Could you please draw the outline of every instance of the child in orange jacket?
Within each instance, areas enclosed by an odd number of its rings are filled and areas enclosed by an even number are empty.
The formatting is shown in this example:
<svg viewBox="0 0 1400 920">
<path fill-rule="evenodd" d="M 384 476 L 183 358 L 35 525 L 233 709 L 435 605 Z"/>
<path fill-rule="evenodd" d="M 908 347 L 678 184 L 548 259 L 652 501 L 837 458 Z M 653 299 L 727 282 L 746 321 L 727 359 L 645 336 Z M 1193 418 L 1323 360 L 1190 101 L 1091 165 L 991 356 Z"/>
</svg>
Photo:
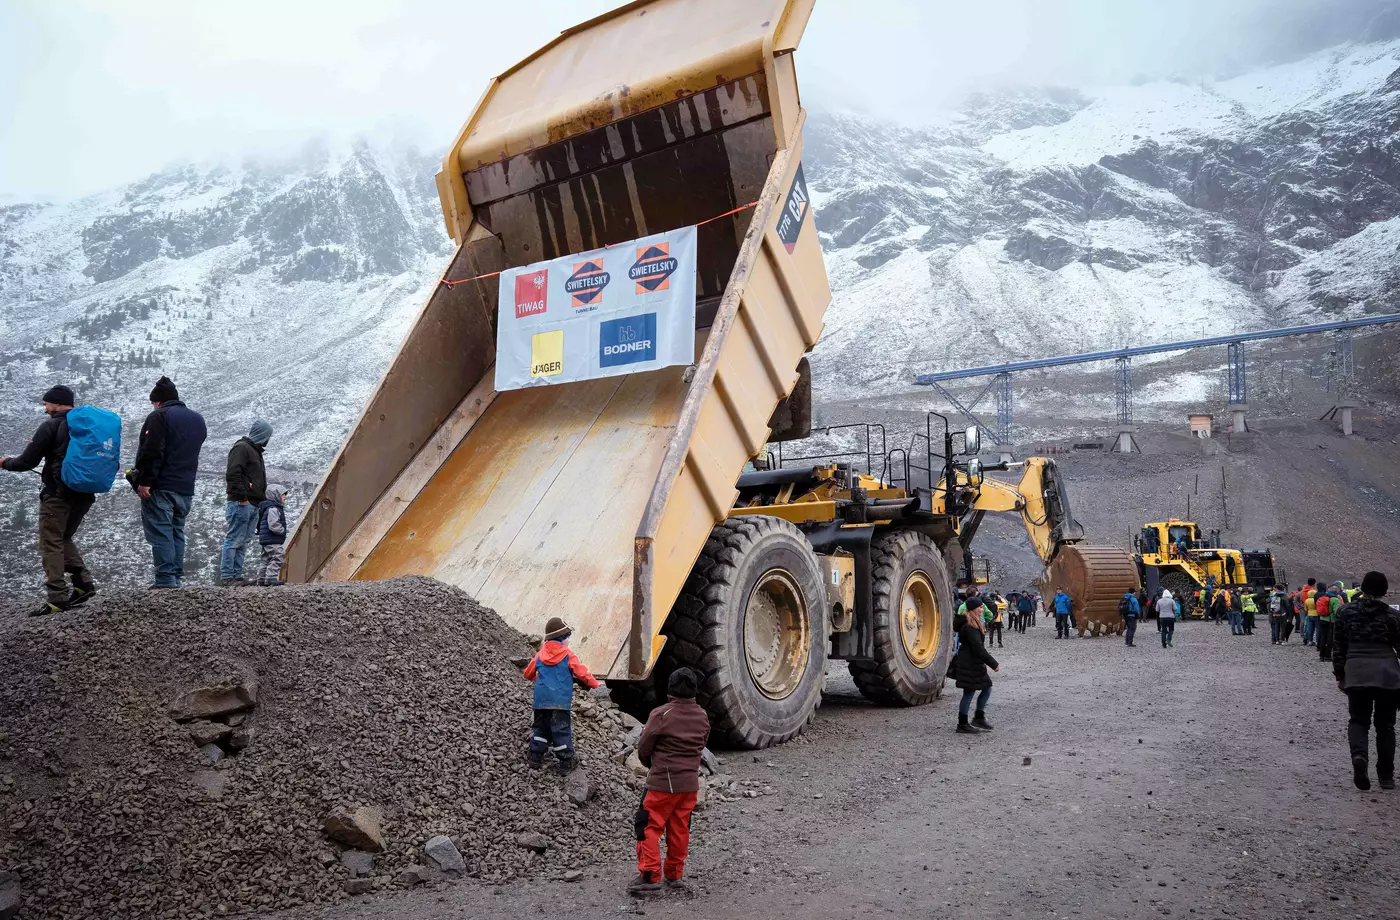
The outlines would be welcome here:
<svg viewBox="0 0 1400 920">
<path fill-rule="evenodd" d="M 569 772 L 575 766 L 575 751 L 571 723 L 573 684 L 576 679 L 589 689 L 597 688 L 600 684 L 566 643 L 572 631 L 560 617 L 551 617 L 546 624 L 545 640 L 537 654 L 524 669 L 525 678 L 535 683 L 533 700 L 534 718 L 527 754 L 527 761 L 532 768 L 542 768 L 545 752 L 553 752 L 560 771 Z"/>
</svg>

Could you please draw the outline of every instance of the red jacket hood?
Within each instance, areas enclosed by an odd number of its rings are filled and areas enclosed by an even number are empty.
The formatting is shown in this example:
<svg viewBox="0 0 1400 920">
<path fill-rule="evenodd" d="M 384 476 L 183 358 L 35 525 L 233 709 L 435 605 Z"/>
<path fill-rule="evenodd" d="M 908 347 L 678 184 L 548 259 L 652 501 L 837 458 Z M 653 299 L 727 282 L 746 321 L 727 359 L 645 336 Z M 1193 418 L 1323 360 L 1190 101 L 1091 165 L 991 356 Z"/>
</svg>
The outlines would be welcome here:
<svg viewBox="0 0 1400 920">
<path fill-rule="evenodd" d="M 548 665 L 556 665 L 564 661 L 570 652 L 569 647 L 562 642 L 555 640 L 543 642 L 538 657 L 542 663 Z"/>
</svg>

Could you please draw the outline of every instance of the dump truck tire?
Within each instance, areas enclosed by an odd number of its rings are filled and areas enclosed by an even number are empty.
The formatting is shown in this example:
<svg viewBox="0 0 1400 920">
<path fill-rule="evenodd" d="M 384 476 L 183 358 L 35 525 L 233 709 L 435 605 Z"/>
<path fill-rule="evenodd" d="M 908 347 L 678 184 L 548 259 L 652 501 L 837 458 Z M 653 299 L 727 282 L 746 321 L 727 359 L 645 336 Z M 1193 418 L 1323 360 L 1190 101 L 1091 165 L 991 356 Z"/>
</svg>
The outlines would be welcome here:
<svg viewBox="0 0 1400 920">
<path fill-rule="evenodd" d="M 824 610 L 824 585 L 815 553 L 799 528 L 779 518 L 747 515 L 729 519 L 714 528 L 668 618 L 665 671 L 684 665 L 696 670 L 700 679 L 699 701 L 710 712 L 712 736 L 742 748 L 758 749 L 789 740 L 803 730 L 819 703 L 824 679 L 827 637 Z"/>
<path fill-rule="evenodd" d="M 952 644 L 953 593 L 942 553 L 929 537 L 911 530 L 882 535 L 872 546 L 872 616 L 874 628 L 874 661 L 850 661 L 847 666 L 861 694 L 880 705 L 908 706 L 923 705 L 941 696 Z"/>
</svg>

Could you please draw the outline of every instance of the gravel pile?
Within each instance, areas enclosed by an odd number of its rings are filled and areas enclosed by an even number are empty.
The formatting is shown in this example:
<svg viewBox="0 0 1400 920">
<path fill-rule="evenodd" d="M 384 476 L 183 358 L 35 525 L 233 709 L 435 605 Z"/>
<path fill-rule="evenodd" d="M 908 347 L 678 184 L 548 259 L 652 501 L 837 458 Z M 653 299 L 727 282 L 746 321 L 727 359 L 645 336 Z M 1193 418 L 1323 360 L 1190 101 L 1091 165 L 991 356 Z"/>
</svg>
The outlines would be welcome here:
<svg viewBox="0 0 1400 920">
<path fill-rule="evenodd" d="M 509 658 L 531 654 L 526 640 L 462 593 L 426 578 L 374 584 L 113 593 L 78 612 L 32 621 L 11 605 L 0 610 L 0 867 L 21 880 L 24 917 L 188 917 L 242 913 L 340 899 L 393 884 L 437 883 L 443 836 L 458 848 L 468 875 L 494 881 L 539 874 L 561 876 L 594 860 L 628 857 L 636 778 L 614 758 L 631 723 L 603 700 L 586 699 L 574 726 L 592 797 L 578 806 L 555 771 L 529 771 L 522 758 L 530 717 L 530 687 Z M 383 851 L 363 855 L 326 839 L 331 813 L 379 818 Z"/>
</svg>

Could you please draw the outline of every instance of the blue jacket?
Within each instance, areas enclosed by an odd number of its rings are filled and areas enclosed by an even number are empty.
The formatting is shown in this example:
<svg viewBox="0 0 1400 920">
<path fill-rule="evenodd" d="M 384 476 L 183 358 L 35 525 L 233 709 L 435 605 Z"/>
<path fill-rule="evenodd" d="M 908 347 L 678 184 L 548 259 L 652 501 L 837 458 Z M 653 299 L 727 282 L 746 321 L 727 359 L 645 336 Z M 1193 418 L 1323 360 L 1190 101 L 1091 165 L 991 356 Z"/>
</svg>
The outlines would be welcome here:
<svg viewBox="0 0 1400 920">
<path fill-rule="evenodd" d="M 182 401 L 177 399 L 164 402 L 148 415 L 142 427 L 135 464 L 138 475 L 138 485 L 188 496 L 194 495 L 199 456 L 208 431 L 200 414 L 187 408 Z"/>
<path fill-rule="evenodd" d="M 1130 593 L 1125 596 L 1129 602 L 1129 608 L 1128 615 L 1135 617 L 1140 615 L 1141 611 L 1141 607 L 1139 602 L 1135 595 Z"/>
<path fill-rule="evenodd" d="M 1068 615 L 1071 611 L 1072 602 L 1070 598 L 1067 594 L 1059 593 L 1054 596 L 1053 601 L 1054 610 L 1057 615 Z"/>
<path fill-rule="evenodd" d="M 575 677 L 590 689 L 598 687 L 599 683 L 573 651 L 561 642 L 551 640 L 544 643 L 539 652 L 524 670 L 524 677 L 535 682 L 533 701 L 533 709 L 568 710 L 572 709 L 573 682 Z"/>
</svg>

